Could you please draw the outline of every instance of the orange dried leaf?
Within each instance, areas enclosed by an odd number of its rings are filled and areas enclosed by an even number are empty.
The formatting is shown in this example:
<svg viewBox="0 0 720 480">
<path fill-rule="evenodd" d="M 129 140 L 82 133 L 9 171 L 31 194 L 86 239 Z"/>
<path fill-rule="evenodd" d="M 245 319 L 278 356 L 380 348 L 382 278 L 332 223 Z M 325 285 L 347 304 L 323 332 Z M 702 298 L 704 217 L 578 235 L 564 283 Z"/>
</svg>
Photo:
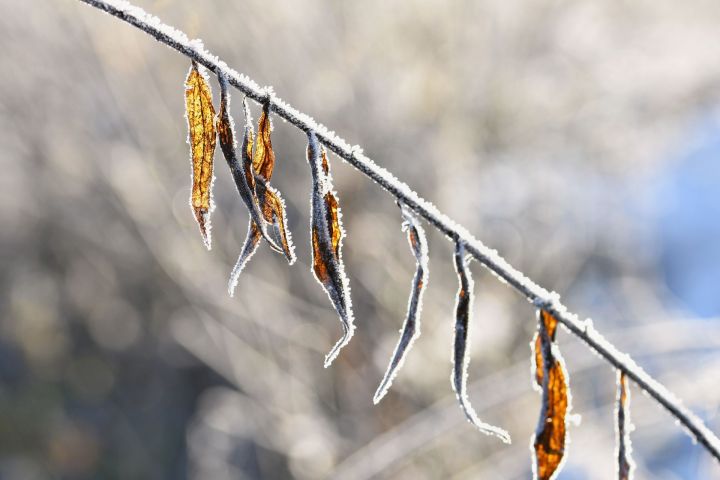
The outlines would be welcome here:
<svg viewBox="0 0 720 480">
<path fill-rule="evenodd" d="M 262 218 L 256 193 L 254 179 L 251 172 L 249 176 L 237 156 L 236 151 L 237 143 L 235 137 L 234 123 L 229 111 L 230 98 L 227 79 L 224 75 L 220 75 L 221 96 L 220 111 L 216 122 L 221 149 L 231 172 L 239 194 L 249 211 L 251 218 L 256 224 L 260 232 L 274 247 L 279 249 L 267 236 L 265 225 Z M 252 149 L 252 128 L 247 125 L 243 139 L 242 153 Z"/>
<path fill-rule="evenodd" d="M 267 181 L 271 179 L 274 168 L 275 160 L 275 156 L 272 148 L 271 137 L 271 124 L 269 116 L 269 102 L 263 106 L 263 110 L 258 125 L 257 141 L 253 157 L 253 166 L 255 173 Z"/>
<path fill-rule="evenodd" d="M 266 183 L 259 177 L 256 183 L 256 189 L 259 200 L 261 204 L 261 209 L 264 219 L 268 224 L 268 234 L 272 239 L 274 243 L 281 246 L 284 254 L 291 265 L 296 259 L 290 233 L 286 227 L 285 205 L 279 192 Z"/>
<path fill-rule="evenodd" d="M 323 256 L 320 245 L 318 231 L 317 227 L 313 226 L 312 229 L 312 240 L 311 238 L 313 253 L 313 270 L 316 277 L 320 282 L 320 283 L 324 285 L 330 281 L 330 277 L 328 272 L 327 263 L 323 260 Z"/>
<path fill-rule="evenodd" d="M 337 200 L 332 192 L 326 193 L 324 198 L 326 206 L 327 220 L 332 247 L 337 258 L 339 255 L 339 251 L 340 243 L 343 233 L 340 225 L 338 213 L 339 213 Z"/>
<path fill-rule="evenodd" d="M 229 111 L 230 98 L 227 78 L 221 74 L 219 80 L 221 91 L 220 110 L 216 121 L 221 150 L 229 167 L 238 191 L 250 214 L 250 222 L 247 239 L 231 274 L 228 286 L 229 295 L 234 296 L 234 291 L 240 274 L 248 261 L 257 248 L 260 238 L 265 238 L 273 250 L 284 253 L 294 260 L 293 254 L 289 237 L 285 232 L 284 212 L 281 200 L 271 194 L 263 200 L 269 205 L 264 210 L 268 210 L 268 217 L 273 221 L 276 217 L 280 226 L 282 247 L 269 234 L 267 230 L 268 225 L 256 191 L 256 183 L 252 165 L 253 133 L 246 102 L 243 103 L 247 121 L 245 126 L 243 140 L 240 151 L 241 162 L 236 153 L 237 143 L 235 137 L 234 123 Z"/>
<path fill-rule="evenodd" d="M 326 176 L 329 176 L 329 164 L 327 156 L 327 154 L 324 148 L 322 149 L 321 150 L 321 162 L 323 174 Z"/>
<path fill-rule="evenodd" d="M 535 378 L 537 387 L 542 388 L 543 376 L 543 366 L 541 342 L 539 332 L 535 333 L 533 349 L 535 361 Z M 539 314 L 544 324 L 550 338 L 551 342 L 554 342 L 557 328 L 557 319 L 548 312 L 540 309 Z"/>
<path fill-rule="evenodd" d="M 552 478 L 562 462 L 564 456 L 566 433 L 566 418 L 568 407 L 567 385 L 564 372 L 559 362 L 554 362 L 548 372 L 547 398 L 542 417 L 542 428 L 536 435 L 534 443 L 538 479 L 545 480 Z"/>
<path fill-rule="evenodd" d="M 211 249 L 210 224 L 210 215 L 214 207 L 212 198 L 213 166 L 213 160 L 216 143 L 215 116 L 210 88 L 206 78 L 198 69 L 197 63 L 193 62 L 185 82 L 186 115 L 189 131 L 188 142 L 191 147 L 191 156 L 193 180 L 190 203 L 199 226 L 204 242 L 208 249 Z"/>
<path fill-rule="evenodd" d="M 536 348 L 534 362 L 540 362 L 542 386 L 542 404 L 538 424 L 533 443 L 534 451 L 534 478 L 541 480 L 548 480 L 555 477 L 560 470 L 565 454 L 565 448 L 567 436 L 567 419 L 570 408 L 570 396 L 566 370 L 552 338 L 555 333 L 557 322 L 555 318 L 547 312 L 541 310 L 539 314 L 539 326 L 537 336 L 539 343 Z"/>
<path fill-rule="evenodd" d="M 341 217 L 336 195 L 332 191 L 332 184 L 326 154 L 319 144 L 315 132 L 308 132 L 308 140 L 307 157 L 311 167 L 313 187 L 311 201 L 312 213 L 311 223 L 313 258 L 313 273 L 328 295 L 341 320 L 343 335 L 325 358 L 325 367 L 329 366 L 337 355 L 340 349 L 348 343 L 354 332 L 353 316 L 348 281 L 345 273 L 340 250 L 344 233 L 341 222 Z"/>
</svg>

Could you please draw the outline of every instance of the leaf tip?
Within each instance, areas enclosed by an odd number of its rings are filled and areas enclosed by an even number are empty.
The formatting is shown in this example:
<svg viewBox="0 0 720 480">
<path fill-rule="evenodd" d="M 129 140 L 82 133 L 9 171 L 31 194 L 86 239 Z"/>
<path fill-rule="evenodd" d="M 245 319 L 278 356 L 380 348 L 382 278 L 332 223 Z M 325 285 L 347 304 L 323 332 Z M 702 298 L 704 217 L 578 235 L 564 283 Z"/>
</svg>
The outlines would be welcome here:
<svg viewBox="0 0 720 480">
<path fill-rule="evenodd" d="M 339 354 L 341 349 L 349 343 L 351 339 L 354 334 L 355 327 L 352 322 L 352 317 L 346 322 L 348 323 L 343 323 L 344 334 L 333 347 L 330 351 L 326 356 L 324 362 L 324 367 L 327 368 L 332 364 Z"/>
<path fill-rule="evenodd" d="M 210 251 L 212 247 L 211 229 L 210 216 L 210 210 L 206 208 L 202 207 L 193 207 L 193 211 L 200 230 L 203 242 L 206 248 Z"/>
</svg>

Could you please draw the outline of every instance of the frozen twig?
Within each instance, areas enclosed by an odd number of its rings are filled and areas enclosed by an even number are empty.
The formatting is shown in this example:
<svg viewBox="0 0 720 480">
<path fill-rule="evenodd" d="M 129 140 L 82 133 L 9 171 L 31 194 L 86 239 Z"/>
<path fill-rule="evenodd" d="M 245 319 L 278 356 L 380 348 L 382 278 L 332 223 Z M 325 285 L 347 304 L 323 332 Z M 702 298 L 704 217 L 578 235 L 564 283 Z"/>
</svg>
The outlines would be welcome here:
<svg viewBox="0 0 720 480">
<path fill-rule="evenodd" d="M 625 373 L 642 390 L 646 392 L 667 410 L 716 460 L 720 461 L 720 439 L 694 414 L 688 409 L 669 391 L 634 362 L 628 355 L 621 352 L 594 329 L 590 320 L 581 320 L 562 305 L 557 294 L 548 291 L 531 280 L 513 267 L 494 250 L 486 246 L 461 226 L 439 211 L 434 205 L 422 198 L 407 185 L 361 152 L 359 147 L 353 146 L 322 125 L 278 98 L 269 89 L 261 87 L 248 77 L 237 72 L 204 48 L 201 42 L 189 39 L 185 34 L 163 23 L 157 18 L 123 0 L 79 0 L 84 3 L 108 13 L 140 29 L 157 40 L 207 68 L 218 75 L 224 75 L 232 85 L 251 99 L 262 104 L 270 102 L 270 110 L 304 132 L 314 131 L 319 141 L 333 152 L 380 185 L 397 199 L 413 210 L 454 242 L 461 241 L 465 246 L 466 252 L 525 297 L 532 304 L 549 312 L 572 333 L 592 348 L 614 367 Z"/>
</svg>

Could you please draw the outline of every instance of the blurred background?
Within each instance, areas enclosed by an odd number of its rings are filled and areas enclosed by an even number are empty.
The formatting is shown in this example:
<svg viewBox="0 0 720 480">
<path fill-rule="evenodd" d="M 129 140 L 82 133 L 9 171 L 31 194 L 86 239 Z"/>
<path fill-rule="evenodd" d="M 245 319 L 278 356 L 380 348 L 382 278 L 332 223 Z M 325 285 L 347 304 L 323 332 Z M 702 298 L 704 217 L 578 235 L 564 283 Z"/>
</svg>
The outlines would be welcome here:
<svg viewBox="0 0 720 480">
<path fill-rule="evenodd" d="M 263 245 L 241 277 L 235 298 L 228 298 L 225 285 L 247 230 L 247 216 L 222 158 L 217 151 L 212 252 L 205 250 L 188 204 L 190 180 L 183 82 L 190 62 L 136 29 L 73 0 L 0 1 L 0 191 L 0 479 L 412 479 L 531 478 L 530 439 L 538 418 L 541 397 L 531 387 L 529 343 L 535 327 L 534 311 L 527 302 L 477 264 L 469 394 L 482 419 L 508 429 L 514 441 L 510 447 L 474 431 L 458 408 L 449 382 L 454 298 L 457 288 L 450 242 L 430 231 L 431 268 L 420 336 L 387 397 L 376 407 L 371 400 L 391 355 L 405 314 L 414 264 L 393 198 L 334 156 L 330 158 L 348 236 L 343 251 L 356 310 L 357 334 L 330 369 L 322 368 L 323 357 L 340 335 L 339 320 L 310 271 L 309 222 L 310 173 L 304 157 L 305 135 L 278 120 L 272 137 L 278 159 L 273 183 L 282 191 L 299 259 L 294 267 Z M 716 432 L 720 431 L 720 221 L 720 49 L 717 39 L 720 2 L 523 0 L 363 2 L 252 0 L 136 0 L 138 5 L 203 42 L 212 52 L 364 150 L 544 287 L 558 291 L 570 309 L 593 318 L 596 327 L 684 400 Z M 613 479 L 615 371 L 561 329 L 558 340 L 570 372 L 574 416 L 567 462 L 559 479 Z M 720 469 L 660 407 L 633 388 L 632 415 L 637 479 L 720 479 Z M 236 122 L 243 123 L 239 93 L 232 104 Z"/>
</svg>

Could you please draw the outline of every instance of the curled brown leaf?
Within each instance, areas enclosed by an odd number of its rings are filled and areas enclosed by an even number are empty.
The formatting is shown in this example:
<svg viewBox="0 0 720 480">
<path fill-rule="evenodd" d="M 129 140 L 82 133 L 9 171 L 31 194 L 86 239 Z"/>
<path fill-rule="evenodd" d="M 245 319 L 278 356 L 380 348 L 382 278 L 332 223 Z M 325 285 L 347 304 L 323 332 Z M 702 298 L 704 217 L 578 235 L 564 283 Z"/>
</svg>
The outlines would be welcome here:
<svg viewBox="0 0 720 480">
<path fill-rule="evenodd" d="M 407 313 L 398 342 L 385 374 L 374 396 L 373 400 L 376 405 L 384 397 L 391 385 L 395 376 L 404 363 L 405 357 L 420 334 L 420 318 L 423 294 L 427 283 L 429 274 L 428 265 L 428 252 L 426 236 L 424 230 L 416 217 L 404 204 L 400 204 L 401 211 L 404 221 L 401 229 L 407 232 L 408 242 L 416 260 L 416 270 L 412 283 Z"/>
<path fill-rule="evenodd" d="M 311 236 L 313 256 L 313 273 L 328 295 L 340 318 L 343 329 L 343 335 L 325 358 L 325 367 L 329 366 L 342 348 L 348 343 L 354 332 L 353 316 L 348 279 L 345 274 L 340 249 L 344 235 L 337 198 L 332 189 L 332 183 L 325 151 L 320 145 L 314 132 L 310 131 L 308 135 L 307 157 L 311 167 L 312 181 L 311 216 Z"/>
<path fill-rule="evenodd" d="M 289 230 L 285 227 L 287 222 L 285 211 L 285 204 L 279 192 L 268 184 L 260 176 L 256 180 L 256 190 L 258 199 L 260 203 L 262 214 L 268 226 L 267 232 L 272 240 L 271 245 L 280 245 L 283 252 L 290 264 L 294 263 L 295 259 L 294 248 Z"/>
<path fill-rule="evenodd" d="M 535 367 L 541 366 L 542 375 L 535 374 L 536 382 L 539 377 L 542 382 L 542 401 L 541 410 L 533 443 L 534 465 L 533 463 L 534 478 L 541 480 L 548 480 L 556 477 L 559 472 L 565 456 L 565 449 L 567 437 L 567 420 L 570 407 L 570 395 L 567 374 L 561 357 L 553 341 L 557 324 L 555 317 L 545 310 L 540 310 L 538 317 L 538 331 L 537 336 L 539 343 L 534 356 Z"/>
<path fill-rule="evenodd" d="M 204 243 L 209 250 L 211 247 L 211 233 L 210 216 L 214 206 L 212 197 L 213 169 L 213 160 L 216 143 L 215 114 L 212 102 L 212 96 L 206 76 L 199 71 L 197 63 L 193 62 L 191 66 L 185 82 L 185 95 L 186 115 L 189 130 L 188 142 L 191 147 L 192 176 L 193 180 L 190 201 L 192 209 L 199 226 Z"/>
<path fill-rule="evenodd" d="M 269 243 L 273 249 L 281 250 L 267 234 L 266 226 L 260 211 L 258 199 L 255 190 L 255 183 L 250 162 L 245 165 L 241 163 L 236 154 L 237 144 L 235 136 L 234 122 L 229 112 L 230 104 L 230 98 L 227 78 L 223 75 L 218 76 L 221 89 L 221 95 L 220 110 L 217 117 L 217 128 L 221 149 L 225 158 L 240 196 L 248 209 L 251 218 L 258 230 Z M 253 133 L 251 125 L 247 124 L 245 128 L 241 153 L 248 151 L 252 152 Z"/>
<path fill-rule="evenodd" d="M 234 296 L 234 291 L 237 285 L 239 277 L 250 259 L 256 251 L 262 236 L 261 232 L 254 221 L 250 218 L 249 223 L 247 236 L 235 265 L 231 273 L 228 288 L 230 296 Z"/>
<path fill-rule="evenodd" d="M 272 147 L 271 138 L 271 124 L 269 116 L 269 109 L 270 103 L 266 102 L 263 106 L 263 109 L 259 120 L 258 127 L 257 142 L 253 156 L 253 167 L 255 172 L 266 181 L 270 181 L 274 169 L 275 159 L 275 155 Z"/>
<path fill-rule="evenodd" d="M 248 235 L 229 280 L 228 291 L 232 297 L 240 274 L 258 246 L 260 239 L 264 238 L 272 250 L 284 254 L 291 266 L 296 260 L 291 235 L 288 229 L 284 202 L 279 192 L 270 185 L 269 180 L 272 175 L 275 160 L 270 138 L 269 104 L 265 105 L 259 124 L 259 131 L 256 139 L 251 122 L 247 104 L 243 102 L 246 118 L 242 145 L 240 149 L 242 162 L 238 162 L 235 155 L 232 160 L 231 170 L 238 189 L 251 214 Z"/>
<path fill-rule="evenodd" d="M 452 385 L 462 409 L 467 419 L 483 433 L 496 436 L 506 443 L 512 443 L 507 431 L 481 421 L 471 404 L 467 395 L 467 370 L 469 363 L 468 349 L 469 345 L 469 329 L 472 310 L 474 283 L 470 271 L 467 267 L 469 260 L 466 256 L 465 245 L 458 240 L 455 245 L 454 262 L 459 281 L 459 289 L 457 295 L 455 314 L 453 358 L 453 373 L 451 377 Z"/>
<path fill-rule="evenodd" d="M 541 338 L 538 330 L 535 335 L 533 340 L 534 344 L 533 347 L 535 363 L 534 366 L 536 386 L 537 389 L 542 390 L 543 376 L 544 376 L 542 350 L 541 345 Z M 540 310 L 539 316 L 540 315 L 547 331 L 551 342 L 554 342 L 557 326 L 557 321 L 554 316 L 553 316 L 544 310 Z"/>
</svg>

